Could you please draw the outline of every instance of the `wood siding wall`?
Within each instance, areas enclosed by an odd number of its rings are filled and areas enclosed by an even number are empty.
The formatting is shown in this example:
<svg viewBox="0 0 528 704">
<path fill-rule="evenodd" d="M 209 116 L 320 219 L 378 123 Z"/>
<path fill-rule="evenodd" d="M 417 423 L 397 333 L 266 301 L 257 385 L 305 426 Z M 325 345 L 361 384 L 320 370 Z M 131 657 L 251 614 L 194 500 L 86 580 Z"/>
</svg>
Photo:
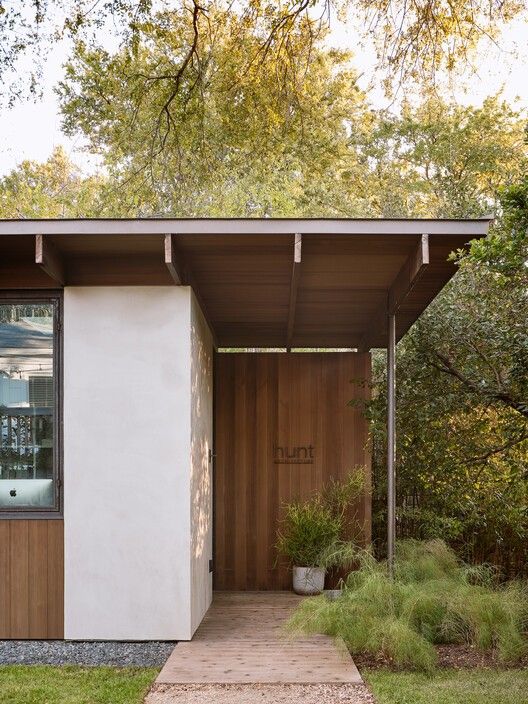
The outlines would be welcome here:
<svg viewBox="0 0 528 704">
<path fill-rule="evenodd" d="M 368 448 L 367 425 L 359 409 L 346 405 L 351 399 L 368 396 L 369 388 L 351 382 L 370 378 L 370 355 L 351 353 L 258 353 L 250 354 L 225 353 L 216 355 L 215 380 L 215 445 L 216 457 L 214 469 L 215 525 L 215 558 L 214 581 L 216 590 L 257 590 L 290 589 L 291 575 L 285 565 L 277 565 L 274 547 L 281 506 L 293 498 L 309 496 L 331 478 L 342 478 L 358 465 L 366 468 L 368 486 L 364 499 L 357 506 L 358 515 L 364 526 L 365 541 L 370 541 L 370 457 Z M 277 463 L 278 455 L 294 452 L 295 447 L 307 448 L 298 452 L 300 459 L 305 459 L 312 445 L 313 463 L 287 464 Z"/>
<path fill-rule="evenodd" d="M 64 595 L 64 573 L 63 520 L 31 520 L 15 519 L 13 520 L 0 520 L 0 639 L 61 639 L 64 635 Z"/>
</svg>

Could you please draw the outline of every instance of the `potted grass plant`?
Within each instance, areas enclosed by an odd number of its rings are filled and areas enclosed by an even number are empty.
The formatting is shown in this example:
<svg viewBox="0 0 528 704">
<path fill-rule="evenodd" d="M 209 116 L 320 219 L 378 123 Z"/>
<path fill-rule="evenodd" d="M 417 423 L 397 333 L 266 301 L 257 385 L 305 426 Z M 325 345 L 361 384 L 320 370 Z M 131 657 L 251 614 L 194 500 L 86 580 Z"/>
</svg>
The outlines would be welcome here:
<svg viewBox="0 0 528 704">
<path fill-rule="evenodd" d="M 279 554 L 287 558 L 292 567 L 293 577 L 293 588 L 296 593 L 306 595 L 320 594 L 324 589 L 325 576 L 328 569 L 349 566 L 357 553 L 357 544 L 346 535 L 350 528 L 350 522 L 346 510 L 363 489 L 362 474 L 358 480 L 356 473 L 344 482 L 333 481 L 308 500 L 302 501 L 294 501 L 285 505 L 283 518 L 278 529 L 276 547 Z"/>
</svg>

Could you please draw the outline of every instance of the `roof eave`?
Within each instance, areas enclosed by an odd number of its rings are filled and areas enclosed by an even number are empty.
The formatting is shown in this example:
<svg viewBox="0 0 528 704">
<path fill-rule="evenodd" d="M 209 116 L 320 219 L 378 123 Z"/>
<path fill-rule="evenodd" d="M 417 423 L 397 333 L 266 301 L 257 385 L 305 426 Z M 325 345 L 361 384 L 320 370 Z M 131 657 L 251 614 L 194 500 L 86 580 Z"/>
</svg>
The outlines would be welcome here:
<svg viewBox="0 0 528 704">
<path fill-rule="evenodd" d="M 469 239 L 484 237 L 487 233 L 493 217 L 476 219 L 313 219 L 295 218 L 243 219 L 239 218 L 225 219 L 201 218 L 179 219 L 36 219 L 0 220 L 0 235 L 142 235 L 187 234 L 235 234 L 272 235 L 293 233 L 327 235 L 424 235 L 465 236 Z"/>
</svg>

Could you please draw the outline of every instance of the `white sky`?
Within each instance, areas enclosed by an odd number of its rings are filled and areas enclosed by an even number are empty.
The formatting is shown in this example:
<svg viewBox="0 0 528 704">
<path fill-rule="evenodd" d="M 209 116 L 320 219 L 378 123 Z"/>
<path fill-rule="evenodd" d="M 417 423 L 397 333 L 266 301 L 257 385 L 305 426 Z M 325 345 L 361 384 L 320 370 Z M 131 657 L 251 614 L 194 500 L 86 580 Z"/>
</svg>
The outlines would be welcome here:
<svg viewBox="0 0 528 704">
<path fill-rule="evenodd" d="M 93 171 L 97 162 L 82 151 L 82 139 L 67 139 L 61 132 L 61 121 L 53 88 L 62 77 L 62 65 L 67 57 L 67 45 L 59 45 L 49 54 L 44 73 L 43 100 L 36 102 L 22 102 L 9 109 L 0 109 L 0 175 L 7 173 L 24 159 L 45 160 L 55 146 L 63 145 L 70 157 L 86 171 Z M 488 42 L 480 48 L 478 59 L 478 74 L 465 81 L 465 86 L 458 80 L 452 94 L 457 100 L 465 104 L 480 104 L 485 97 L 503 89 L 505 98 L 511 102 L 518 100 L 519 107 L 528 107 L 528 27 L 520 21 L 511 25 L 501 40 L 500 49 L 493 46 Z M 372 46 L 358 47 L 358 33 L 352 22 L 344 24 L 332 18 L 331 43 L 343 48 L 352 49 L 355 55 L 354 65 L 362 75 L 361 84 L 363 88 L 370 87 L 370 99 L 376 107 L 385 107 L 387 103 L 380 86 L 371 85 L 375 58 Z"/>
</svg>

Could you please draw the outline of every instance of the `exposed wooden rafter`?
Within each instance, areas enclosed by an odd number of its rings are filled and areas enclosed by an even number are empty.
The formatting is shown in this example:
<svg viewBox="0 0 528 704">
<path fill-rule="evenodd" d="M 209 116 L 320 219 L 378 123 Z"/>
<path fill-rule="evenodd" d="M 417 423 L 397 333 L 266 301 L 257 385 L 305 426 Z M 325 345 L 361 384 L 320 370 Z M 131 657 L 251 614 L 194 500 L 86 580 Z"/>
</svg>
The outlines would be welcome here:
<svg viewBox="0 0 528 704">
<path fill-rule="evenodd" d="M 426 267 L 429 263 L 429 238 L 427 234 L 422 234 L 420 241 L 417 246 L 400 271 L 389 291 L 388 302 L 389 314 L 396 314 L 405 299 L 424 273 Z"/>
<path fill-rule="evenodd" d="M 48 237 L 38 234 L 35 238 L 35 262 L 58 286 L 64 286 L 66 280 L 66 276 L 64 262 L 60 254 Z"/>
<path fill-rule="evenodd" d="M 429 255 L 429 234 L 422 234 L 419 243 L 403 265 L 389 289 L 386 303 L 373 318 L 373 323 L 365 334 L 358 348 L 359 351 L 368 351 L 372 346 L 372 341 L 379 337 L 380 330 L 385 332 L 387 328 L 387 315 L 396 315 L 412 290 L 423 274 L 430 260 Z"/>
<path fill-rule="evenodd" d="M 0 220 L 0 277 L 3 289 L 56 289 L 64 279 L 67 286 L 172 286 L 175 299 L 189 296 L 182 288 L 192 287 L 209 315 L 221 348 L 288 348 L 330 348 L 387 347 L 387 315 L 391 309 L 396 311 L 398 341 L 455 273 L 455 263 L 448 259 L 450 252 L 466 247 L 468 242 L 487 233 L 489 220 L 388 220 L 228 219 L 142 219 L 132 220 L 81 219 L 75 220 Z M 302 268 L 293 264 L 295 233 L 303 234 Z M 424 248 L 417 249 L 423 232 L 428 233 L 430 264 L 421 269 L 427 257 L 418 258 Z M 41 250 L 37 259 L 35 239 L 38 232 Z"/>
<path fill-rule="evenodd" d="M 183 260 L 181 256 L 178 252 L 177 239 L 177 235 L 173 234 L 165 234 L 164 241 L 164 249 L 165 263 L 170 274 L 173 280 L 176 285 L 184 285 L 185 283 Z"/>
<path fill-rule="evenodd" d="M 302 235 L 297 233 L 294 238 L 294 255 L 292 269 L 290 288 L 288 319 L 287 332 L 287 350 L 290 351 L 293 337 L 295 321 L 296 306 L 302 254 Z"/>
<path fill-rule="evenodd" d="M 165 263 L 172 278 L 175 285 L 182 286 L 190 286 L 192 289 L 206 321 L 212 334 L 214 347 L 218 349 L 218 341 L 204 300 L 198 287 L 194 276 L 182 251 L 178 246 L 178 235 L 174 234 L 165 234 L 164 243 Z"/>
</svg>

